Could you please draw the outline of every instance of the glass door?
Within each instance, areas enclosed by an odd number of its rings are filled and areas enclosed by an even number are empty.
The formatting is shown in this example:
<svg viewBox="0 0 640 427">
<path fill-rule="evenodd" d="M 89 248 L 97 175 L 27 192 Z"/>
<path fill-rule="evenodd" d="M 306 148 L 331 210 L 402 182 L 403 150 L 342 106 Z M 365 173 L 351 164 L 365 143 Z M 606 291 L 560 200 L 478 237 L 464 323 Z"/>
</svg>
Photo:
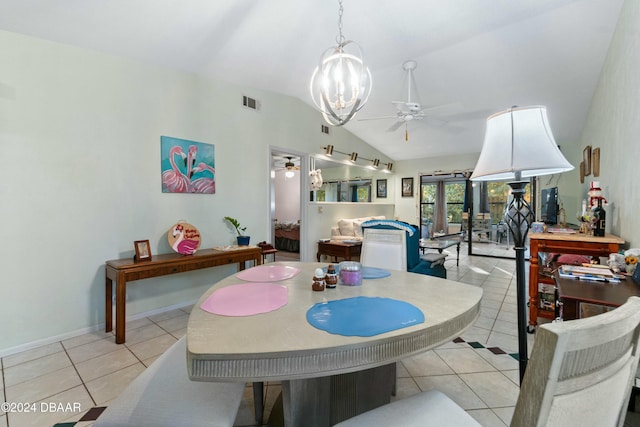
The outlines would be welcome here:
<svg viewBox="0 0 640 427">
<path fill-rule="evenodd" d="M 475 255 L 482 255 L 511 258 L 515 258 L 512 239 L 504 218 L 506 209 L 512 197 L 510 185 L 506 182 L 493 181 L 495 182 L 474 182 L 472 186 L 473 200 L 471 212 L 471 230 L 468 237 L 470 249 L 469 253 Z M 534 208 L 532 201 L 532 183 L 526 185 L 525 200 L 530 204 L 532 211 Z M 528 252 L 524 255 L 528 257 Z"/>
</svg>

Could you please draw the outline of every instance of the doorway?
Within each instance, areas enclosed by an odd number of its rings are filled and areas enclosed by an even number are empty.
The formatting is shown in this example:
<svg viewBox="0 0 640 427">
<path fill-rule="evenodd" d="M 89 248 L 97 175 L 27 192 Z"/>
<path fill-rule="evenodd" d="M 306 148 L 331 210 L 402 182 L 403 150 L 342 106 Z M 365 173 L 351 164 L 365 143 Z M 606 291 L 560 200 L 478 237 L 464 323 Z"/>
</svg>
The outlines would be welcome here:
<svg viewBox="0 0 640 427">
<path fill-rule="evenodd" d="M 297 261 L 302 260 L 305 252 L 303 222 L 303 195 L 302 191 L 308 169 L 305 164 L 306 155 L 287 149 L 272 147 L 270 153 L 270 216 L 270 230 L 271 242 L 278 251 L 276 257 L 277 261 Z"/>
</svg>

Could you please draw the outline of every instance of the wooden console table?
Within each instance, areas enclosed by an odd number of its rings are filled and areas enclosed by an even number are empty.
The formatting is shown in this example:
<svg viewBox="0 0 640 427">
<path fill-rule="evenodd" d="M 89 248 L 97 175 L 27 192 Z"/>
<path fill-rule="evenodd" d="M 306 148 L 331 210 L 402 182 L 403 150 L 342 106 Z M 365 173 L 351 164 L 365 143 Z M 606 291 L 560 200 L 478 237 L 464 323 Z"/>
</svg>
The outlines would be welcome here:
<svg viewBox="0 0 640 427">
<path fill-rule="evenodd" d="M 192 255 L 170 254 L 154 255 L 152 260 L 135 262 L 130 258 L 107 261 L 105 268 L 105 331 L 109 332 L 113 329 L 112 308 L 113 281 L 116 281 L 116 295 L 115 299 L 116 311 L 116 320 L 115 343 L 120 344 L 125 342 L 126 306 L 126 285 L 128 281 L 139 280 L 213 267 L 237 263 L 239 264 L 239 270 L 244 270 L 245 261 L 255 261 L 256 265 L 260 265 L 262 260 L 261 247 L 247 247 L 226 251 L 211 249 L 201 250 Z"/>
<path fill-rule="evenodd" d="M 619 251 L 619 245 L 624 244 L 625 240 L 615 235 L 607 234 L 603 237 L 596 237 L 579 233 L 571 234 L 549 233 L 529 233 L 530 247 L 529 295 L 529 332 L 536 326 L 538 317 L 554 319 L 554 310 L 540 310 L 539 305 L 539 282 L 555 285 L 553 278 L 547 278 L 540 275 L 539 253 L 578 254 L 590 256 L 608 257 L 610 253 L 615 253 Z"/>
<path fill-rule="evenodd" d="M 317 261 L 320 262 L 321 255 L 333 256 L 337 262 L 337 257 L 341 257 L 348 261 L 355 257 L 359 256 L 361 254 L 362 242 L 352 242 L 334 241 L 324 242 L 318 241 L 318 249 L 316 257 Z"/>
</svg>

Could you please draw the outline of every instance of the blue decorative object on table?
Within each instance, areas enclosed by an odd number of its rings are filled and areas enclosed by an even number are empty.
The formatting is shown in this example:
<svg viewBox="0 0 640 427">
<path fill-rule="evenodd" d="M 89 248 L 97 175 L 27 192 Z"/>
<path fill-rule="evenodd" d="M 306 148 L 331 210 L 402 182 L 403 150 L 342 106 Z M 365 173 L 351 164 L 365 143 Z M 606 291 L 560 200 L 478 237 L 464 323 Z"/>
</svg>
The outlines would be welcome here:
<svg viewBox="0 0 640 427">
<path fill-rule="evenodd" d="M 359 336 L 368 337 L 423 323 L 425 319 L 422 311 L 413 305 L 406 302 L 388 298 L 361 296 L 314 304 L 307 312 L 306 316 L 309 323 L 316 328 L 334 334 L 349 336 Z"/>
</svg>

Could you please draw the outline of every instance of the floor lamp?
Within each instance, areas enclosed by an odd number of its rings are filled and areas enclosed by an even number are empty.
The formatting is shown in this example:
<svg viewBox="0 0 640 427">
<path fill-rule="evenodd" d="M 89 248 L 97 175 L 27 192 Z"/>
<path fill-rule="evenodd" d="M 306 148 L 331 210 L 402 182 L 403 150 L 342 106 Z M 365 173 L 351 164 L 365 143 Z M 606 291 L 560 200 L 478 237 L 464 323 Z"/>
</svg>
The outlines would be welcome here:
<svg viewBox="0 0 640 427">
<path fill-rule="evenodd" d="M 471 178 L 476 181 L 509 181 L 513 196 L 506 210 L 505 219 L 513 238 L 516 255 L 516 269 L 518 334 L 520 381 L 522 381 L 528 360 L 526 307 L 527 301 L 527 294 L 525 276 L 525 241 L 533 216 L 529 205 L 524 198 L 525 188 L 529 178 L 544 175 L 560 173 L 574 169 L 561 153 L 554 139 L 549 125 L 545 106 L 531 106 L 529 107 L 515 107 L 492 115 L 487 120 L 485 137 L 481 153 Z"/>
</svg>

